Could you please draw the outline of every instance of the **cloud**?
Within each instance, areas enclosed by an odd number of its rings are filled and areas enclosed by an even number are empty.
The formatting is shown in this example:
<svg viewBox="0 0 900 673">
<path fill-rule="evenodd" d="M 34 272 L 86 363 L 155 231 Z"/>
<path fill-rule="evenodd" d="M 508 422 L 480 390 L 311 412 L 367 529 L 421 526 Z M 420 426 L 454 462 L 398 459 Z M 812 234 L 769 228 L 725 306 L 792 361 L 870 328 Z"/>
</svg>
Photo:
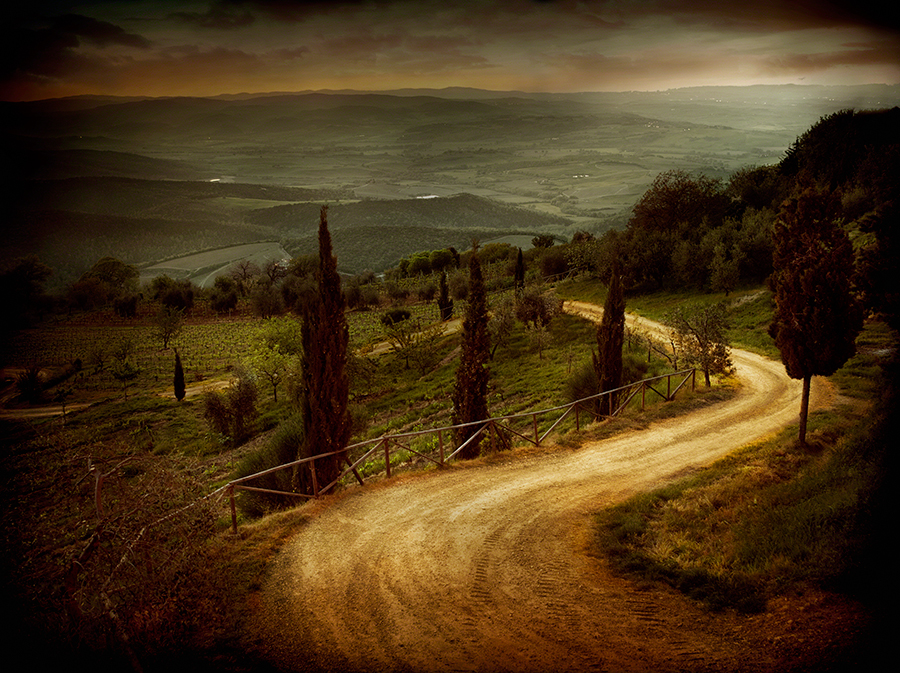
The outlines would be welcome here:
<svg viewBox="0 0 900 673">
<path fill-rule="evenodd" d="M 256 17 L 248 11 L 237 11 L 223 4 L 213 4 L 205 13 L 181 11 L 170 13 L 167 17 L 173 20 L 205 29 L 221 30 L 240 29 L 251 25 L 256 22 Z"/>
<path fill-rule="evenodd" d="M 837 51 L 776 55 L 763 60 L 762 67 L 768 74 L 807 74 L 844 67 L 892 66 L 895 71 L 900 71 L 900 45 L 882 40 L 865 43 L 852 43 L 845 45 L 845 49 Z"/>
<path fill-rule="evenodd" d="M 115 24 L 80 15 L 68 14 L 43 21 L 23 20 L 19 23 L 8 24 L 0 40 L 8 54 L 4 55 L 0 77 L 5 78 L 17 76 L 27 78 L 57 77 L 65 73 L 79 69 L 86 57 L 78 52 L 86 45 L 99 48 L 122 47 L 139 50 L 149 50 L 153 44 L 142 36 L 127 32 Z"/>
</svg>

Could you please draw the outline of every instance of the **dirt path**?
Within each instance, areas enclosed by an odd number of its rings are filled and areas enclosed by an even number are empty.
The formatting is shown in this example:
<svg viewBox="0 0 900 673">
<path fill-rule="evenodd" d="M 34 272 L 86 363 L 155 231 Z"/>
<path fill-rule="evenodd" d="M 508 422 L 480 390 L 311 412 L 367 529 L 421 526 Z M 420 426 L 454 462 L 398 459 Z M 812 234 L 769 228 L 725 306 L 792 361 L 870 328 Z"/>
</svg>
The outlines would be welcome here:
<svg viewBox="0 0 900 673">
<path fill-rule="evenodd" d="M 307 526 L 282 551 L 261 594 L 251 635 L 268 656 L 286 670 L 397 671 L 776 671 L 821 655 L 822 648 L 839 648 L 850 627 L 835 628 L 836 614 L 845 615 L 850 625 L 857 616 L 852 606 L 833 606 L 831 598 L 813 594 L 772 605 L 765 614 L 751 617 L 709 613 L 668 589 L 642 587 L 610 575 L 602 561 L 587 554 L 593 511 L 716 459 L 795 420 L 799 407 L 800 384 L 786 377 L 782 364 L 736 350 L 734 358 L 742 384 L 741 393 L 732 401 L 571 451 L 524 454 L 519 460 L 435 472 L 351 492 L 320 504 L 312 504 Z M 814 402 L 829 404 L 829 389 L 820 382 L 814 388 Z M 568 305 L 568 310 L 588 311 L 584 306 Z"/>
</svg>

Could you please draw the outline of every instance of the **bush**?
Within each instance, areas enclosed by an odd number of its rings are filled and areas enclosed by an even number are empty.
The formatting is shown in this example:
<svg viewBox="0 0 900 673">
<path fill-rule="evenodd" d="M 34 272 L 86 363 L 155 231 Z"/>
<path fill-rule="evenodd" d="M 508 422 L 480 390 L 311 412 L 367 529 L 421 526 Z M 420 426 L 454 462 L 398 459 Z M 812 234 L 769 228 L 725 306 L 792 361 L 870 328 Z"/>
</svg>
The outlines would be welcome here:
<svg viewBox="0 0 900 673">
<path fill-rule="evenodd" d="M 263 447 L 243 458 L 235 470 L 234 478 L 240 478 L 254 474 L 297 460 L 299 451 L 305 439 L 302 420 L 299 414 L 282 423 Z M 238 501 L 243 513 L 251 517 L 259 517 L 274 509 L 285 508 L 298 504 L 300 499 L 291 496 L 245 491 L 241 491 Z M 252 480 L 248 485 L 258 488 L 281 491 L 292 491 L 292 480 L 293 470 L 288 468 L 270 473 Z"/>
<path fill-rule="evenodd" d="M 570 403 L 592 396 L 600 392 L 600 382 L 592 362 L 586 362 L 575 369 L 565 384 L 565 400 Z"/>
<path fill-rule="evenodd" d="M 233 384 L 225 393 L 211 392 L 204 395 L 204 416 L 213 431 L 228 438 L 232 446 L 239 446 L 252 435 L 253 424 L 257 415 L 257 389 L 247 373 L 241 370 Z"/>
<path fill-rule="evenodd" d="M 137 307 L 139 299 L 138 295 L 134 294 L 130 294 L 119 298 L 114 301 L 114 311 L 118 316 L 126 318 L 134 318 L 137 314 Z"/>
<path fill-rule="evenodd" d="M 30 366 L 16 377 L 16 388 L 20 396 L 29 403 L 33 404 L 38 403 L 42 400 L 43 390 L 43 384 L 40 377 L 40 368 L 36 366 Z"/>
<path fill-rule="evenodd" d="M 384 326 L 389 327 L 393 325 L 410 319 L 411 315 L 410 310 L 399 308 L 387 310 L 381 318 L 381 322 Z"/>
</svg>

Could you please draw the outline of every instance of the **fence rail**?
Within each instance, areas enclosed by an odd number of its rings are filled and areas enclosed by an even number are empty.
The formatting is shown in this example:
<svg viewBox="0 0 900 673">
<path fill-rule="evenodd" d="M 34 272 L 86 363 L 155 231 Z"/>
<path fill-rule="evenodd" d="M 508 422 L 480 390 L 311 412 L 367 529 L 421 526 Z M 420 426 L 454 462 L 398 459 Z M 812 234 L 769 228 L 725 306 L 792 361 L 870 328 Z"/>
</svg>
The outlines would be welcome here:
<svg viewBox="0 0 900 673">
<path fill-rule="evenodd" d="M 641 394 L 641 410 L 645 408 L 647 390 L 669 402 L 689 382 L 693 391 L 696 384 L 696 369 L 691 368 L 643 380 L 551 408 L 424 430 L 386 435 L 348 445 L 344 450 L 316 455 L 287 463 L 231 481 L 225 487 L 225 494 L 229 497 L 233 532 L 237 531 L 235 491 L 242 490 L 302 498 L 317 499 L 335 487 L 343 478 L 352 473 L 360 485 L 365 483 L 358 469 L 375 456 L 383 453 L 386 477 L 391 478 L 390 455 L 393 446 L 419 456 L 443 468 L 467 446 L 487 434 L 492 444 L 505 443 L 508 436 L 513 435 L 538 446 L 568 417 L 574 414 L 576 430 L 580 430 L 582 414 L 589 414 L 593 419 L 617 416 L 637 395 Z M 300 493 L 261 488 L 247 485 L 249 481 L 281 470 L 298 468 L 303 465 L 309 465 L 313 493 Z M 330 483 L 321 487 L 317 483 L 315 460 L 341 454 L 348 466 Z M 429 435 L 436 436 L 437 457 L 413 448 L 410 440 Z M 477 430 L 447 455 L 445 449 L 445 438 L 452 440 L 457 430 L 477 426 Z M 560 414 L 543 433 L 539 432 L 538 418 L 556 414 Z M 364 450 L 359 458 L 350 460 L 350 452 Z M 521 421 L 526 421 L 527 429 L 522 429 Z M 511 426 L 518 421 L 520 430 Z M 665 379 L 665 393 L 661 390 Z"/>
</svg>

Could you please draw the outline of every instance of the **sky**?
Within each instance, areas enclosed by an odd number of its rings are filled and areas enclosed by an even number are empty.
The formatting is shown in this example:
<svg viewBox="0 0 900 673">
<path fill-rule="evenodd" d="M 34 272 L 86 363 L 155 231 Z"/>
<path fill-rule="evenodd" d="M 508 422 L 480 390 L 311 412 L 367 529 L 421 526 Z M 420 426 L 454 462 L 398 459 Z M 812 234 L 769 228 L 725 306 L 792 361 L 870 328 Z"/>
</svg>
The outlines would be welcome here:
<svg viewBox="0 0 900 673">
<path fill-rule="evenodd" d="M 14 7 L 2 10 L 0 101 L 32 100 L 86 94 L 132 96 L 211 96 L 224 94 L 353 89 L 382 91 L 403 88 L 472 87 L 500 91 L 551 92 L 661 90 L 691 86 L 770 84 L 900 84 L 900 26 L 897 3 L 890 0 L 519 0 L 335 0 L 329 3 L 282 0 L 85 0 L 11 0 Z"/>
</svg>

